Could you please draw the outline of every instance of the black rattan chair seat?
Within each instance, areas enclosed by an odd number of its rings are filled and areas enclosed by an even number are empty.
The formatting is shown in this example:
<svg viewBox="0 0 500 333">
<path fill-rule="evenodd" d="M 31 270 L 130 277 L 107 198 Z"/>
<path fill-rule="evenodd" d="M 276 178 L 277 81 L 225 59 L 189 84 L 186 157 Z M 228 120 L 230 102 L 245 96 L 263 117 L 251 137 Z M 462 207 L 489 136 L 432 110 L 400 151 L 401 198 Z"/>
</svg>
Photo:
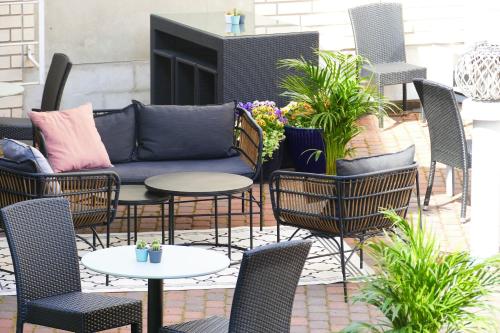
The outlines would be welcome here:
<svg viewBox="0 0 500 333">
<path fill-rule="evenodd" d="M 196 320 L 170 326 L 163 327 L 160 331 L 162 333 L 214 333 L 228 332 L 229 326 L 229 320 L 225 318 L 216 316 L 214 316 L 204 319 Z"/>
<path fill-rule="evenodd" d="M 73 292 L 65 294 L 39 299 L 28 302 L 27 307 L 27 320 L 32 323 L 51 327 L 55 326 L 62 329 L 78 332 L 89 332 L 122 326 L 130 324 L 132 318 L 141 318 L 141 302 L 137 300 L 94 294 L 78 292 Z"/>
</svg>

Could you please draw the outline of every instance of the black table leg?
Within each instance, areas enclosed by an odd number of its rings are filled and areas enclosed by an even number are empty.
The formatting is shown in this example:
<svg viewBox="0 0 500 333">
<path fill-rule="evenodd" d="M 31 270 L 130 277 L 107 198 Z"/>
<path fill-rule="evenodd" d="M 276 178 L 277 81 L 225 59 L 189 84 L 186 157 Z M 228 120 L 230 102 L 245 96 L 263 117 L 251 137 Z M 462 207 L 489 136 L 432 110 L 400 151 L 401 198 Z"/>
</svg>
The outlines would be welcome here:
<svg viewBox="0 0 500 333">
<path fill-rule="evenodd" d="M 148 279 L 148 303 L 147 326 L 147 332 L 159 332 L 159 330 L 163 325 L 163 280 L 159 279 Z"/>
<path fill-rule="evenodd" d="M 231 261 L 231 212 L 232 209 L 231 204 L 232 196 L 230 195 L 228 195 L 228 246 L 228 256 Z"/>
<path fill-rule="evenodd" d="M 162 240 L 162 244 L 165 244 L 165 206 L 163 202 L 161 204 L 161 226 Z"/>
<path fill-rule="evenodd" d="M 216 246 L 219 246 L 219 241 L 218 236 L 219 238 L 218 221 L 218 198 L 216 195 L 214 198 L 214 204 L 215 222 L 215 242 Z"/>
<path fill-rule="evenodd" d="M 136 244 L 137 243 L 138 227 L 137 207 L 137 205 L 134 205 L 134 244 Z"/>
<path fill-rule="evenodd" d="M 130 245 L 131 235 L 130 231 L 131 227 L 130 205 L 127 205 L 127 245 Z"/>
<path fill-rule="evenodd" d="M 253 249 L 253 194 L 252 187 L 249 191 L 249 196 L 250 200 L 249 203 L 250 203 L 249 207 L 250 233 L 250 249 Z"/>
<path fill-rule="evenodd" d="M 175 230 L 174 222 L 175 224 L 174 217 L 174 196 L 170 196 L 169 199 L 169 245 L 174 245 L 174 228 Z"/>
</svg>

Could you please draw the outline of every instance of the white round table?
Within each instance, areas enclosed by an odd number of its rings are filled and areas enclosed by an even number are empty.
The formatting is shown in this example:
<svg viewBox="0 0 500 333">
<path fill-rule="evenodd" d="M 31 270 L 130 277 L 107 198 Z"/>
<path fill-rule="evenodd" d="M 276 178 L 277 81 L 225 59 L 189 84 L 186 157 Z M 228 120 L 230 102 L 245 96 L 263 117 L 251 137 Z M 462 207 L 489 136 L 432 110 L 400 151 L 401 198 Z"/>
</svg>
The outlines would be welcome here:
<svg viewBox="0 0 500 333">
<path fill-rule="evenodd" d="M 0 97 L 4 97 L 16 95 L 23 93 L 24 89 L 24 87 L 18 84 L 6 82 L 0 82 Z"/>
<path fill-rule="evenodd" d="M 148 332 L 157 332 L 162 327 L 163 309 L 163 279 L 171 279 L 195 277 L 215 273 L 229 267 L 230 259 L 222 253 L 193 247 L 179 246 L 163 246 L 162 261 L 158 265 L 147 262 L 137 262 L 135 256 L 135 246 L 131 246 L 121 246 L 108 248 L 91 252 L 82 257 L 81 262 L 88 269 L 101 273 L 114 276 L 144 279 L 148 279 Z"/>
</svg>

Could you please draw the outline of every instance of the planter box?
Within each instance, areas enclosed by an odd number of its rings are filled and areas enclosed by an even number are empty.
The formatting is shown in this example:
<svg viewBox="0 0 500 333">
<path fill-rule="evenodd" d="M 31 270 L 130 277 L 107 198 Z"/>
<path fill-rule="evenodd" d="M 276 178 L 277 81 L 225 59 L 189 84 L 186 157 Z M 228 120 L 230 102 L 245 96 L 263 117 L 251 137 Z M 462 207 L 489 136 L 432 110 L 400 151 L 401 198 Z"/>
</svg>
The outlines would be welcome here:
<svg viewBox="0 0 500 333">
<path fill-rule="evenodd" d="M 310 157 L 314 150 L 319 150 L 324 151 L 324 144 L 320 129 L 298 128 L 289 126 L 285 126 L 286 146 L 287 152 L 293 162 L 295 170 L 299 172 L 305 172 L 323 174 L 326 172 L 326 164 L 324 154 L 321 154 L 320 158 L 316 161 L 314 157 Z"/>
<path fill-rule="evenodd" d="M 263 172 L 263 176 L 264 180 L 268 180 L 272 172 L 273 172 L 281 168 L 282 163 L 284 154 L 285 152 L 285 144 L 283 139 L 280 144 L 279 148 L 273 154 L 272 158 L 262 164 Z"/>
</svg>

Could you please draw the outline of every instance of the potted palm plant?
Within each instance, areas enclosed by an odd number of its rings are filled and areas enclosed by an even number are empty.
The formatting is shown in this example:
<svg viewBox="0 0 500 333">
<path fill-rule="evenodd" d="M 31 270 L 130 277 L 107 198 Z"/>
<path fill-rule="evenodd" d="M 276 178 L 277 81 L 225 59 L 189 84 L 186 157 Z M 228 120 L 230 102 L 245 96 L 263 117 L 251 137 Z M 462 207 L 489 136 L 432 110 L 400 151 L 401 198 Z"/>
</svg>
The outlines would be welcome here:
<svg viewBox="0 0 500 333">
<path fill-rule="evenodd" d="M 393 212 L 386 212 L 385 215 L 395 223 L 396 233 L 387 233 L 380 239 L 372 240 L 366 246 L 375 262 L 379 274 L 372 278 L 368 278 L 359 295 L 355 295 L 354 302 L 366 302 L 376 307 L 385 315 L 385 319 L 375 324 L 358 322 L 351 324 L 341 332 L 345 333 L 372 332 L 422 332 L 429 333 L 452 332 L 489 332 L 496 331 L 496 323 L 491 306 L 487 301 L 488 296 L 499 289 L 500 283 L 500 256 L 484 260 L 473 259 L 467 251 L 444 253 L 440 251 L 432 234 L 424 229 L 418 227 Z"/>
<path fill-rule="evenodd" d="M 284 77 L 281 82 L 281 87 L 285 90 L 283 95 L 296 102 L 308 105 L 313 111 L 310 116 L 307 126 L 320 130 L 324 145 L 324 150 L 318 150 L 318 147 L 311 146 L 307 151 L 311 150 L 308 159 L 312 156 L 316 160 L 324 153 L 327 174 L 336 174 L 336 160 L 348 156 L 353 152 L 348 143 L 363 129 L 356 123 L 360 117 L 369 114 L 379 114 L 395 106 L 383 97 L 369 84 L 369 80 L 359 75 L 359 70 L 365 62 L 364 58 L 358 55 L 350 55 L 339 52 L 323 51 L 316 51 L 320 61 L 319 63 L 303 59 L 282 59 L 278 65 L 289 70 L 293 73 Z M 306 151 L 299 151 L 298 154 L 302 154 Z"/>
</svg>

